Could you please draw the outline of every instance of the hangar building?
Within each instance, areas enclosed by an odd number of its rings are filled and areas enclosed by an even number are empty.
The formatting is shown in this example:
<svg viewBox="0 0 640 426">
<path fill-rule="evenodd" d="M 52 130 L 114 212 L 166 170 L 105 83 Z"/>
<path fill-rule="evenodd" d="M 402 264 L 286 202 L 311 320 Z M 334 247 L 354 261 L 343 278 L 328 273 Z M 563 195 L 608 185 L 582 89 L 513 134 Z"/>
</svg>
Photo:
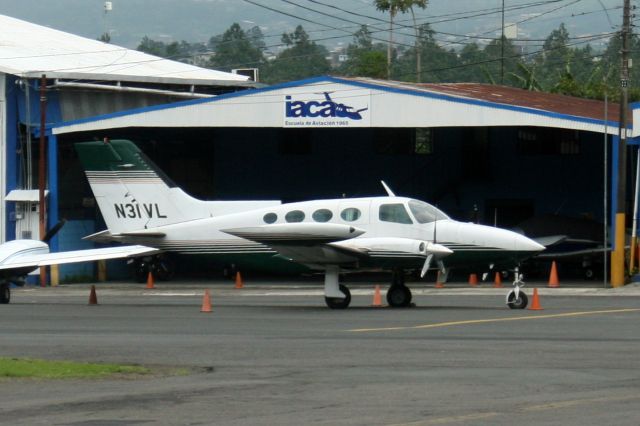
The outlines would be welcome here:
<svg viewBox="0 0 640 426">
<path fill-rule="evenodd" d="M 135 108 L 145 107 L 188 99 L 208 98 L 257 86 L 243 76 L 206 69 L 149 55 L 133 50 L 73 35 L 6 16 L 0 15 L 0 121 L 0 216 L 0 242 L 17 238 L 37 238 L 38 228 L 37 210 L 38 160 L 38 138 L 41 118 L 39 88 L 44 74 L 47 90 L 45 126 L 49 128 L 60 123 Z M 53 249 L 68 249 L 81 247 L 80 237 L 86 235 L 86 229 L 80 227 L 76 229 L 72 220 L 64 228 L 69 244 L 52 240 Z M 49 185 L 55 193 L 59 167 L 57 157 L 58 153 L 54 148 L 49 155 Z M 58 195 L 52 192 L 49 198 L 51 212 L 58 211 Z M 56 212 L 49 219 L 50 226 L 58 219 Z"/>
<path fill-rule="evenodd" d="M 53 127 L 51 139 L 59 154 L 58 182 L 49 186 L 53 197 L 59 197 L 59 211 L 50 213 L 71 218 L 99 218 L 94 207 L 84 208 L 81 200 L 92 196 L 75 158 L 72 143 L 99 138 L 126 138 L 135 141 L 175 182 L 193 196 L 205 199 L 281 199 L 285 201 L 384 194 L 379 180 L 385 180 L 397 194 L 418 198 L 437 205 L 455 218 L 510 228 L 535 215 L 554 214 L 604 220 L 605 159 L 616 165 L 617 131 L 618 106 L 590 100 L 484 84 L 417 84 L 357 78 L 339 78 L 326 76 L 204 99 L 152 106 L 66 122 Z M 83 189 L 74 188 L 76 182 L 83 182 Z"/>
</svg>

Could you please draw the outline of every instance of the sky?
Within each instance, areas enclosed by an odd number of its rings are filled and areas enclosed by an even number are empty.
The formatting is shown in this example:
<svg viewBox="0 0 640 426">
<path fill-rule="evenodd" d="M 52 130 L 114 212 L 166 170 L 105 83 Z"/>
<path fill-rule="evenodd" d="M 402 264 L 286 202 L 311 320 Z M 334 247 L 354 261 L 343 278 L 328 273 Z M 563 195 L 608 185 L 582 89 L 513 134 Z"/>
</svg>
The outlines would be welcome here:
<svg viewBox="0 0 640 426">
<path fill-rule="evenodd" d="M 90 38 L 96 38 L 108 31 L 113 44 L 135 48 L 144 36 L 166 42 L 176 41 L 205 42 L 213 35 L 221 34 L 235 21 L 247 29 L 258 25 L 266 36 L 266 45 L 278 45 L 282 33 L 291 31 L 300 23 L 313 39 L 330 47 L 349 43 L 353 31 L 361 24 L 369 24 L 375 36 L 382 40 L 387 40 L 388 15 L 376 11 L 373 0 L 111 0 L 112 10 L 105 13 L 105 0 L 0 0 L 0 14 L 10 16 Z M 620 28 L 623 0 L 505 0 L 505 23 L 518 23 L 518 39 L 543 39 L 563 22 L 573 37 L 612 32 Z M 419 23 L 428 22 L 437 33 L 435 37 L 443 43 L 464 39 L 460 36 L 472 36 L 471 40 L 484 41 L 499 35 L 502 19 L 502 0 L 430 0 L 426 10 L 416 10 L 416 17 Z M 397 17 L 400 24 L 411 25 L 411 14 Z M 403 40 L 402 31 L 398 31 L 398 39 Z M 636 5 L 640 0 L 632 0 Z"/>
</svg>

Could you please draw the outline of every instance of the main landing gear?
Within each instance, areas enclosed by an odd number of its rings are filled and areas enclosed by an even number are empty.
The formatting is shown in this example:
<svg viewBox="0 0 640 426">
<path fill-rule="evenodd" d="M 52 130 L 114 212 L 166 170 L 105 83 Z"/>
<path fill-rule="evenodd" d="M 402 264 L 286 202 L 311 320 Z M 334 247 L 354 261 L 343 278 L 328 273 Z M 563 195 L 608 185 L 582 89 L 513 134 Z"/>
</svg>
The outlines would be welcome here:
<svg viewBox="0 0 640 426">
<path fill-rule="evenodd" d="M 408 307 L 411 305 L 412 295 L 411 291 L 405 284 L 404 271 L 398 269 L 393 271 L 393 275 L 391 287 L 387 291 L 386 297 L 388 304 L 392 307 Z"/>
<path fill-rule="evenodd" d="M 515 269 L 515 278 L 513 283 L 514 289 L 510 291 L 507 295 L 506 300 L 507 305 L 512 309 L 525 309 L 528 304 L 528 298 L 526 294 L 519 288 L 524 287 L 525 283 L 522 280 L 522 274 L 519 273 L 519 269 L 517 266 Z"/>
<path fill-rule="evenodd" d="M 325 295 L 325 302 L 330 309 L 345 309 L 349 306 L 351 299 L 351 295 L 349 290 L 346 286 L 339 284 L 339 268 L 335 266 L 328 266 L 325 271 L 325 283 L 324 287 Z"/>
<path fill-rule="evenodd" d="M 335 266 L 328 266 L 325 271 L 325 283 L 324 287 L 325 295 L 325 302 L 330 309 L 346 309 L 349 305 L 351 301 L 351 293 L 347 287 L 339 283 L 339 268 Z M 391 285 L 387 292 L 386 297 L 388 304 L 392 307 L 407 307 L 411 306 L 412 294 L 410 290 L 405 284 L 403 270 L 398 269 L 393 271 L 393 277 Z"/>
<path fill-rule="evenodd" d="M 133 266 L 134 276 L 137 282 L 142 283 L 146 282 L 148 277 L 148 273 L 152 272 L 155 278 L 161 281 L 167 281 L 171 279 L 175 272 L 174 265 L 168 257 L 160 255 L 156 256 L 150 256 L 134 259 Z"/>
</svg>

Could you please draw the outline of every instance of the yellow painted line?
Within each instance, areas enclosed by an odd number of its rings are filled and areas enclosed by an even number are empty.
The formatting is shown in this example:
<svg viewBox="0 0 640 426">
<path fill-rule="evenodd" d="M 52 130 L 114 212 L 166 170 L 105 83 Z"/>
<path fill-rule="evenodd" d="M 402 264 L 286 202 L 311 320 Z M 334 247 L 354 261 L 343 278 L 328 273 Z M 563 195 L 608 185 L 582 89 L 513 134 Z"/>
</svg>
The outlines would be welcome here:
<svg viewBox="0 0 640 426">
<path fill-rule="evenodd" d="M 478 413 L 466 415 L 462 415 L 430 419 L 419 421 L 407 423 L 394 424 L 390 426 L 420 426 L 439 425 L 465 422 L 490 418 L 500 415 L 500 413 L 490 412 L 488 413 Z"/>
<path fill-rule="evenodd" d="M 499 318 L 471 320 L 457 321 L 411 326 L 397 327 L 375 328 L 349 329 L 348 332 L 370 332 L 393 331 L 403 330 L 422 329 L 441 328 L 454 326 L 469 325 L 514 321 L 535 320 L 541 319 L 560 318 L 594 315 L 622 313 L 639 312 L 640 308 L 633 309 L 622 309 L 610 310 L 588 311 L 573 312 L 557 314 L 523 316 L 519 317 Z"/>
<path fill-rule="evenodd" d="M 562 401 L 545 404 L 524 407 L 520 410 L 524 412 L 531 411 L 541 411 L 561 409 L 574 407 L 584 405 L 589 405 L 595 403 L 604 403 L 624 401 L 631 401 L 640 399 L 640 395 L 630 395 L 626 396 L 618 396 L 594 398 L 589 398 L 583 399 Z"/>
<path fill-rule="evenodd" d="M 473 413 L 462 415 L 433 418 L 410 422 L 402 423 L 395 423 L 388 426 L 422 426 L 439 425 L 461 423 L 479 420 L 484 420 L 499 416 L 513 415 L 513 413 L 523 413 L 558 410 L 571 408 L 598 403 L 606 403 L 626 401 L 632 401 L 640 399 L 640 395 L 625 395 L 621 396 L 616 396 L 559 401 L 543 404 L 526 406 L 517 408 L 513 411 L 497 412 Z"/>
</svg>

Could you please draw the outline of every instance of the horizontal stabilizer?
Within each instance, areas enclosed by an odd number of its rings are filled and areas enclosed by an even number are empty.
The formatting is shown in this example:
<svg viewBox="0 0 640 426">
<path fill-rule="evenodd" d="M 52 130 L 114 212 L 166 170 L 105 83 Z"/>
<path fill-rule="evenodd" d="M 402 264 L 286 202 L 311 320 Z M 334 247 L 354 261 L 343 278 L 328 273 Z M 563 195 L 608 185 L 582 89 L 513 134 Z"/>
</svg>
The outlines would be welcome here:
<svg viewBox="0 0 640 426">
<path fill-rule="evenodd" d="M 239 228 L 225 229 L 221 231 L 231 235 L 257 242 L 263 243 L 292 244 L 300 245 L 311 244 L 321 244 L 355 238 L 365 233 L 365 231 L 349 225 L 326 223 L 288 223 L 286 224 L 278 224 Z"/>
<path fill-rule="evenodd" d="M 137 232 L 124 232 L 119 234 L 115 234 L 114 236 L 133 237 L 157 238 L 162 238 L 166 236 L 166 234 L 162 232 L 154 231 L 141 231 Z"/>
<path fill-rule="evenodd" d="M 162 238 L 166 236 L 166 234 L 162 232 L 154 231 L 145 231 L 147 230 L 128 232 L 112 234 L 109 230 L 105 230 L 100 232 L 96 233 L 83 237 L 84 241 L 85 240 L 91 241 L 99 243 L 107 243 L 117 241 L 122 241 L 126 237 L 149 238 Z"/>
</svg>

